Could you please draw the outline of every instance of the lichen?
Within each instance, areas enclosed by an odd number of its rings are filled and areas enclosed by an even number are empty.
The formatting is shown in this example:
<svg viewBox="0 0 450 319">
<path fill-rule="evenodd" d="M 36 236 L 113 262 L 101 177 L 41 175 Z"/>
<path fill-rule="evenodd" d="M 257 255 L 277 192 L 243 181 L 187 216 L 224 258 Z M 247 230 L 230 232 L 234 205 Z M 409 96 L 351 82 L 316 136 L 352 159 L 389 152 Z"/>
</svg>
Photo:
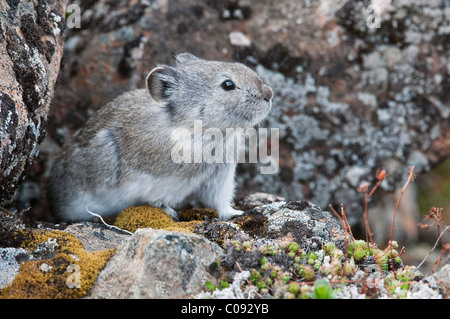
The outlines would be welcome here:
<svg viewBox="0 0 450 319">
<path fill-rule="evenodd" d="M 125 209 L 118 215 L 114 222 L 114 225 L 122 229 L 134 232 L 139 228 L 145 228 L 162 229 L 187 232 L 192 233 L 194 230 L 196 225 L 200 224 L 205 216 L 201 214 L 201 210 L 189 211 L 180 214 L 186 221 L 175 222 L 164 210 L 147 205 L 143 206 L 136 206 Z M 210 215 L 212 211 L 208 210 L 204 210 L 206 215 Z M 196 218 L 193 220 L 189 218 Z"/>
<path fill-rule="evenodd" d="M 250 236 L 246 233 L 239 230 L 237 226 L 231 223 L 227 222 L 220 221 L 216 219 L 208 220 L 202 223 L 197 225 L 195 229 L 195 233 L 200 235 L 204 237 L 213 242 L 217 243 L 220 247 L 224 248 L 227 242 L 231 240 L 244 241 L 250 239 Z"/>
<path fill-rule="evenodd" d="M 260 213 L 256 213 L 252 214 L 246 214 L 238 217 L 233 221 L 238 227 L 241 230 L 247 233 L 252 236 L 256 236 L 260 237 L 266 235 L 267 231 L 268 218 Z"/>
<path fill-rule="evenodd" d="M 222 283 L 223 287 L 219 288 L 214 286 L 208 285 L 206 286 L 213 292 L 201 292 L 195 296 L 195 299 L 244 299 L 245 295 L 252 294 L 250 291 L 243 292 L 241 288 L 241 284 L 246 281 L 251 274 L 247 271 L 243 271 L 236 276 L 233 281 L 232 285 Z"/>
<path fill-rule="evenodd" d="M 16 238 L 21 241 L 20 246 L 33 256 L 32 260 L 22 262 L 18 273 L 11 283 L 0 291 L 0 298 L 27 298 L 42 299 L 75 298 L 83 297 L 92 287 L 100 271 L 114 253 L 113 249 L 91 252 L 87 252 L 80 241 L 74 236 L 65 232 L 57 230 L 37 230 L 25 229 L 16 231 Z"/>
</svg>

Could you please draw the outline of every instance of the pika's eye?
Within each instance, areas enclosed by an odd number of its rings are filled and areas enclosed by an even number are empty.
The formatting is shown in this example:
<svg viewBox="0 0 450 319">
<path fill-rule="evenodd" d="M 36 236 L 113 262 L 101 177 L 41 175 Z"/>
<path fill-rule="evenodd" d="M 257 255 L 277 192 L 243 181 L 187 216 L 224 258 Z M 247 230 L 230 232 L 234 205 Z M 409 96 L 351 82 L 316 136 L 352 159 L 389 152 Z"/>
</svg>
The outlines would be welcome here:
<svg viewBox="0 0 450 319">
<path fill-rule="evenodd" d="M 236 86 L 233 81 L 229 80 L 225 80 L 221 85 L 222 88 L 226 91 L 230 91 L 235 89 L 236 87 Z"/>
</svg>

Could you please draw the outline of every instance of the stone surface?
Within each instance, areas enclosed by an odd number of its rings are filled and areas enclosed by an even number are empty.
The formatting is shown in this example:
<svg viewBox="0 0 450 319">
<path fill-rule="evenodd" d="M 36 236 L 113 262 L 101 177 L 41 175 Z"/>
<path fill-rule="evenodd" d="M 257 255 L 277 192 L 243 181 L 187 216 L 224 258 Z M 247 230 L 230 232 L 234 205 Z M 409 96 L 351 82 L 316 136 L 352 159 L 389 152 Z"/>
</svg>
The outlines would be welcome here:
<svg viewBox="0 0 450 319">
<path fill-rule="evenodd" d="M 420 282 L 413 284 L 411 289 L 408 293 L 407 298 L 412 299 L 443 299 L 446 293 L 450 287 L 450 264 L 447 263 L 438 268 L 437 272 L 428 275 L 423 278 Z M 447 297 L 448 299 L 448 292 Z"/>
<path fill-rule="evenodd" d="M 7 248 L 0 248 L 0 290 L 12 283 L 12 282 L 19 271 L 20 267 L 20 261 L 27 260 L 31 257 L 27 251 L 22 248 L 15 248 L 9 247 Z"/>
<path fill-rule="evenodd" d="M 275 203 L 276 202 L 284 201 L 285 199 L 282 197 L 267 193 L 260 192 L 250 193 L 251 194 L 239 193 L 240 196 L 235 199 L 236 206 L 237 204 L 241 210 L 246 210 L 254 208 L 262 205 Z"/>
<path fill-rule="evenodd" d="M 88 222 L 83 222 L 69 225 L 64 231 L 77 237 L 83 244 L 86 251 L 90 252 L 95 251 L 99 251 L 109 249 L 116 249 L 118 246 L 124 239 L 129 237 L 130 235 L 127 234 L 118 230 L 110 229 L 103 225 L 98 223 Z"/>
<path fill-rule="evenodd" d="M 204 288 L 205 283 L 209 281 L 217 283 L 217 279 L 212 274 L 217 257 L 221 255 L 223 251 L 219 246 L 208 241 L 201 236 L 178 232 L 172 232 L 163 230 L 139 229 L 132 237 L 124 241 L 118 248 L 114 256 L 100 274 L 94 286 L 90 292 L 87 298 L 181 298 L 190 296 L 199 292 Z"/>
<path fill-rule="evenodd" d="M 337 240 L 345 238 L 341 227 L 328 211 L 323 211 L 317 206 L 311 203 L 304 201 L 291 201 L 289 202 L 280 202 L 273 204 L 265 205 L 255 208 L 255 211 L 262 214 L 267 217 L 267 236 L 274 238 L 280 238 L 284 236 L 291 236 L 292 240 L 305 245 L 309 245 L 308 240 L 312 240 L 317 236 L 320 243 Z"/>
<path fill-rule="evenodd" d="M 447 264 L 443 266 L 436 272 L 435 277 L 437 281 L 443 284 L 447 292 L 450 288 L 450 264 L 447 263 Z"/>
<path fill-rule="evenodd" d="M 265 126 L 280 128 L 280 172 L 276 175 L 257 175 L 258 167 L 248 165 L 243 167 L 240 183 L 246 189 L 256 189 L 290 198 L 306 198 L 323 208 L 330 204 L 344 203 L 351 217 L 362 215 L 363 197 L 355 191 L 363 181 L 373 182 L 376 170 L 383 168 L 390 174 L 374 197 L 401 187 L 409 165 L 416 165 L 416 173 L 423 173 L 449 155 L 449 56 L 449 11 L 444 1 L 383 1 L 387 5 L 382 9 L 380 28 L 369 28 L 367 24 L 367 1 L 328 1 L 297 3 L 280 1 L 264 8 L 270 17 L 265 24 L 256 19 L 257 10 L 252 10 L 254 14 L 245 31 L 253 40 L 256 49 L 249 54 L 265 67 L 257 66 L 259 73 L 275 89 L 274 107 Z"/>
<path fill-rule="evenodd" d="M 60 68 L 60 63 L 63 51 L 65 8 L 67 1 L 41 0 L 32 1 L 1 1 L 0 6 L 0 142 L 1 147 L 0 156 L 0 206 L 5 206 L 11 203 L 14 193 L 24 178 L 26 172 L 31 166 L 38 154 L 38 146 L 45 137 L 50 106 Z"/>
<path fill-rule="evenodd" d="M 339 241 L 344 239 L 344 233 L 338 221 L 328 212 L 321 209 L 318 206 L 306 201 L 288 201 L 280 200 L 281 198 L 273 195 L 262 193 L 256 193 L 245 196 L 237 202 L 237 208 L 245 210 L 245 213 L 230 220 L 230 222 L 222 222 L 216 219 L 211 219 L 207 220 L 202 224 L 196 227 L 196 232 L 217 243 L 223 247 L 227 242 L 231 242 L 236 240 L 241 242 L 253 239 L 281 241 L 297 241 L 304 249 L 320 249 L 322 243 L 329 241 Z M 261 201 L 272 202 L 261 205 Z"/>
<path fill-rule="evenodd" d="M 64 223 L 56 224 L 44 222 L 24 223 L 19 214 L 15 214 L 3 209 L 0 212 L 0 299 L 40 299 L 79 298 L 85 295 L 92 286 L 99 272 L 114 253 L 113 245 L 115 237 L 109 234 L 107 229 L 101 230 L 107 226 L 99 224 L 87 223 L 68 226 Z M 108 235 L 98 236 L 103 233 Z M 70 230 L 65 232 L 64 228 Z M 107 237 L 109 241 L 105 243 Z"/>
</svg>

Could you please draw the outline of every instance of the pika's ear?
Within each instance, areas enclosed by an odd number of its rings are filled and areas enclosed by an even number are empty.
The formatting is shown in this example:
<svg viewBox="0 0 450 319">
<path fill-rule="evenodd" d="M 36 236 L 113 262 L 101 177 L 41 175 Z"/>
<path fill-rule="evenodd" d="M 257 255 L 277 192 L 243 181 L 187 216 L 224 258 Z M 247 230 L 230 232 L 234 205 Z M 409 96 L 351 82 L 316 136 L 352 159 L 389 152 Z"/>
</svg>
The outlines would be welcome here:
<svg viewBox="0 0 450 319">
<path fill-rule="evenodd" d="M 201 60 L 200 58 L 190 53 L 182 53 L 178 55 L 176 55 L 176 63 L 178 64 L 182 64 L 188 61 L 197 60 Z"/>
<path fill-rule="evenodd" d="M 146 82 L 146 86 L 152 98 L 162 106 L 166 106 L 168 98 L 173 94 L 174 90 L 177 85 L 178 81 L 178 74 L 176 70 L 172 67 L 163 65 L 155 68 L 147 75 Z"/>
</svg>

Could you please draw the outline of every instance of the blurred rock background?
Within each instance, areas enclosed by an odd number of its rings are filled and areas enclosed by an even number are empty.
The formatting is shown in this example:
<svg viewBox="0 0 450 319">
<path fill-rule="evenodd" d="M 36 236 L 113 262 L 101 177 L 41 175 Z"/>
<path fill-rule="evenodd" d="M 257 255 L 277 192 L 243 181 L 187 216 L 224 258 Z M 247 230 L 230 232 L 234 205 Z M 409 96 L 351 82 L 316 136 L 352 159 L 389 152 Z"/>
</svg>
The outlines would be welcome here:
<svg viewBox="0 0 450 319">
<path fill-rule="evenodd" d="M 431 206 L 444 206 L 449 224 L 450 152 L 450 24 L 450 6 L 447 0 L 424 1 L 420 0 L 405 1 L 378 0 L 366 1 L 306 0 L 302 1 L 234 0 L 171 0 L 113 1 L 80 0 L 70 2 L 80 9 L 80 28 L 67 28 L 64 52 L 59 79 L 48 118 L 47 137 L 39 146 L 39 155 L 16 197 L 13 207 L 19 211 L 32 207 L 26 214 L 39 218 L 46 218 L 48 214 L 45 197 L 46 178 L 54 155 L 66 139 L 106 102 L 126 91 L 143 87 L 146 74 L 158 63 L 171 63 L 175 53 L 190 52 L 206 59 L 216 59 L 242 62 L 254 68 L 274 90 L 273 109 L 263 127 L 280 127 L 279 171 L 275 174 L 261 176 L 258 164 L 240 165 L 237 179 L 238 193 L 262 191 L 292 199 L 306 199 L 326 209 L 330 203 L 337 209 L 342 202 L 357 233 L 364 237 L 362 214 L 364 210 L 364 196 L 356 191 L 363 182 L 376 183 L 375 172 L 383 168 L 389 174 L 368 204 L 374 240 L 381 244 L 387 241 L 396 200 L 407 177 L 408 166 L 414 165 L 417 178 L 408 187 L 401 204 L 394 237 L 401 245 L 425 242 L 432 244 L 436 238 L 436 232 L 418 230 L 416 224 Z M 75 11 L 66 13 L 68 19 L 75 18 Z M 369 5 L 376 5 L 377 12 L 369 10 Z"/>
</svg>

